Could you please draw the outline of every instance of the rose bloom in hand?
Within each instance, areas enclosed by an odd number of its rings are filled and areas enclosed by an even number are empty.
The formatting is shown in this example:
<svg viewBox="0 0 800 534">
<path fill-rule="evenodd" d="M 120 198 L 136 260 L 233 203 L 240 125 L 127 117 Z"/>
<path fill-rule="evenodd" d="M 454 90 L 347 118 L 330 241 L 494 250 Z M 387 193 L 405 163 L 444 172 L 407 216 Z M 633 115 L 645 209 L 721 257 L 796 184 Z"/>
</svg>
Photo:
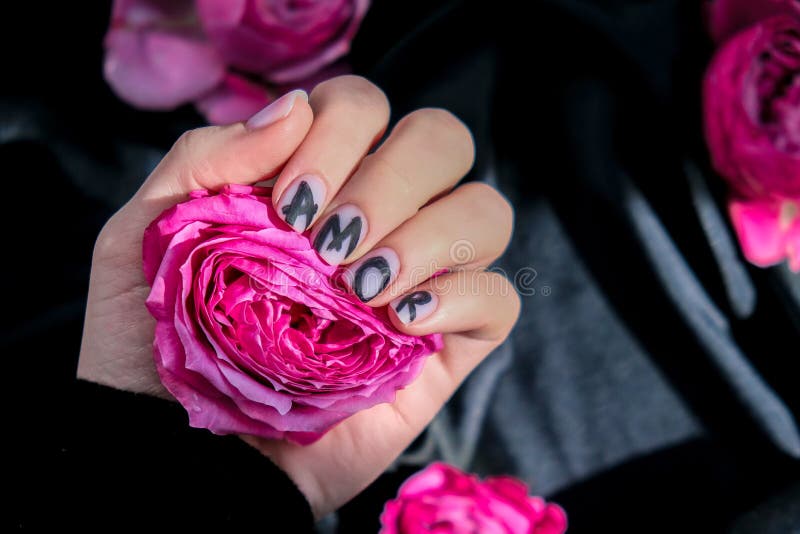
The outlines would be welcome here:
<svg viewBox="0 0 800 534">
<path fill-rule="evenodd" d="M 318 84 L 307 100 L 301 92 L 289 93 L 245 123 L 194 130 L 183 135 L 135 194 L 105 225 L 95 246 L 78 377 L 120 389 L 177 399 L 189 407 L 191 417 L 219 416 L 202 422 L 205 426 L 238 433 L 291 477 L 319 517 L 341 505 L 373 481 L 420 433 L 471 370 L 507 336 L 519 313 L 519 299 L 506 278 L 484 270 L 506 247 L 513 227 L 511 206 L 492 188 L 478 183 L 454 187 L 473 163 L 471 134 L 457 118 L 440 109 L 419 109 L 400 120 L 379 148 L 372 150 L 388 126 L 389 105 L 381 90 L 362 78 L 347 75 Z M 348 271 L 378 257 L 390 258 L 391 284 L 372 287 L 365 304 L 365 290 L 338 289 L 324 280 L 338 262 Z M 303 223 L 284 219 L 300 190 L 312 195 Z M 463 263 L 450 259 L 451 243 L 467 239 L 474 251 Z M 417 379 L 393 396 L 390 392 L 406 381 L 383 371 L 394 365 L 410 378 L 421 367 Z M 295 439 L 320 438 L 307 446 L 261 436 L 297 432 Z M 276 176 L 272 198 L 249 186 Z M 361 233 L 342 234 L 355 213 L 364 219 Z M 414 275 L 423 267 L 449 270 L 434 280 Z M 297 267 L 309 266 L 324 279 L 309 284 Z M 197 416 L 192 395 L 215 397 L 200 408 L 209 412 Z M 441 349 L 426 359 L 417 357 L 438 345 L 437 334 L 444 336 Z M 143 245 L 144 230 L 166 210 L 168 214 L 153 225 Z M 459 278 L 467 276 L 469 291 L 457 291 Z M 292 426 L 278 427 L 281 410 Z M 156 322 L 144 305 L 149 296 L 149 306 L 160 318 Z M 143 247 L 147 252 L 147 278 L 143 270 Z M 359 408 L 321 436 L 321 431 Z M 362 377 L 344 379 L 350 370 Z M 297 185 L 314 182 L 312 190 Z"/>
<path fill-rule="evenodd" d="M 149 226 L 144 237 L 144 271 L 149 284 L 153 287 L 146 304 L 157 321 L 155 336 L 155 363 L 163 384 L 187 410 L 191 424 L 220 434 L 239 433 L 269 438 L 286 438 L 305 444 L 320 438 L 331 426 L 357 411 L 394 399 L 396 390 L 410 383 L 420 372 L 425 356 L 441 348 L 441 335 L 417 337 L 400 333 L 388 320 L 386 309 L 366 306 L 332 278 L 336 268 L 323 262 L 306 236 L 288 229 L 273 208 L 270 189 L 231 184 L 216 196 L 205 191 L 192 192 L 192 199 L 167 211 Z"/>
</svg>

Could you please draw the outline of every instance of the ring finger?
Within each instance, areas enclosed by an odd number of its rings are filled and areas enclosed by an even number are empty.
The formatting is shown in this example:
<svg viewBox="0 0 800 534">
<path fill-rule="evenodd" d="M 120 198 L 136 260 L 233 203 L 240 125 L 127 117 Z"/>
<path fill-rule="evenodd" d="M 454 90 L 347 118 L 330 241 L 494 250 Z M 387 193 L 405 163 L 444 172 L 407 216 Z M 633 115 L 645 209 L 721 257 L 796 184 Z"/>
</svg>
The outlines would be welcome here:
<svg viewBox="0 0 800 534">
<path fill-rule="evenodd" d="M 342 279 L 361 300 L 373 306 L 380 306 L 423 282 L 442 269 L 470 269 L 488 265 L 502 253 L 510 239 L 513 223 L 513 210 L 506 200 L 494 189 L 484 183 L 468 183 L 425 207 L 378 243 L 375 248 L 345 270 Z"/>
</svg>

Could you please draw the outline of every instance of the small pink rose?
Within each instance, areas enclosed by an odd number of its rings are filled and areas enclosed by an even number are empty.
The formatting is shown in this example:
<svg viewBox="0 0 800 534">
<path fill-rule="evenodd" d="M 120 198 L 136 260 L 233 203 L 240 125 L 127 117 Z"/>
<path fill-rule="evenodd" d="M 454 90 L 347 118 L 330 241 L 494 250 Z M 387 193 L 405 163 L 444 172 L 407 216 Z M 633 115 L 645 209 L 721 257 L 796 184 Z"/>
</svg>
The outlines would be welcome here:
<svg viewBox="0 0 800 534">
<path fill-rule="evenodd" d="M 732 37 L 716 54 L 707 72 L 704 83 L 704 123 L 707 142 L 714 167 L 732 188 L 732 202 L 730 210 L 738 236 L 748 259 L 759 265 L 775 264 L 788 256 L 796 270 L 796 243 L 792 237 L 794 223 L 786 225 L 786 207 L 800 204 L 800 19 L 790 15 L 778 15 L 761 21 Z"/>
<path fill-rule="evenodd" d="M 206 118 L 211 124 L 228 124 L 246 120 L 267 105 L 273 100 L 264 86 L 252 82 L 243 77 L 232 74 L 228 74 L 222 82 L 213 90 L 198 99 L 195 103 L 196 107 Z"/>
<path fill-rule="evenodd" d="M 557 504 L 547 503 L 540 497 L 529 496 L 527 486 L 519 480 L 507 476 L 488 478 L 483 481 L 446 464 L 435 463 L 411 477 L 402 485 L 396 498 L 387 502 L 381 515 L 381 534 L 420 534 L 424 533 L 455 534 L 479 532 L 483 534 L 563 534 L 567 527 L 566 514 Z"/>
<path fill-rule="evenodd" d="M 104 76 L 119 98 L 139 108 L 153 110 L 168 110 L 195 99 L 217 86 L 223 79 L 226 68 L 217 50 L 208 42 L 196 23 L 193 3 L 189 0 L 115 0 L 113 7 L 111 24 L 105 40 Z"/>
<path fill-rule="evenodd" d="M 233 74 L 226 75 L 222 83 L 218 85 L 215 89 L 196 100 L 195 105 L 211 124 L 227 124 L 246 120 L 267 105 L 273 100 L 272 94 L 281 94 L 296 89 L 302 89 L 309 93 L 319 83 L 331 78 L 349 73 L 350 71 L 347 65 L 340 62 L 324 68 L 293 86 L 275 87 L 273 91 L 268 91 L 264 85 L 252 81 L 239 75 Z"/>
<path fill-rule="evenodd" d="M 345 65 L 334 63 L 349 51 L 350 44 L 370 4 L 369 0 L 321 0 L 311 1 L 281 0 L 114 0 L 111 23 L 105 41 L 104 76 L 118 97 L 137 108 L 151 110 L 168 110 L 193 102 L 210 123 L 221 124 L 244 120 L 269 102 L 269 94 L 279 94 L 295 88 L 310 88 L 327 78 L 350 71 Z"/>
<path fill-rule="evenodd" d="M 350 44 L 369 6 L 369 0 L 320 0 L 316 1 L 278 0 L 197 0 L 199 16 L 209 37 L 230 65 L 249 72 L 257 73 L 272 82 L 280 84 L 299 81 L 348 53 Z"/>
<path fill-rule="evenodd" d="M 441 335 L 414 337 L 399 332 L 391 325 L 384 308 L 371 308 L 337 286 L 331 278 L 336 268 L 322 261 L 312 247 L 307 236 L 290 230 L 274 211 L 268 188 L 229 185 L 218 194 L 196 191 L 190 200 L 165 211 L 145 232 L 143 244 L 144 272 L 152 289 L 146 303 L 156 322 L 153 357 L 163 384 L 187 410 L 191 425 L 220 434 L 239 433 L 271 438 L 285 438 L 303 444 L 314 442 L 333 426 L 355 412 L 394 399 L 396 391 L 410 383 L 419 373 L 428 355 L 442 348 Z"/>
<path fill-rule="evenodd" d="M 779 14 L 800 13 L 800 3 L 796 0 L 705 0 L 706 17 L 709 31 L 715 42 L 722 43 L 736 33 L 761 20 Z"/>
</svg>

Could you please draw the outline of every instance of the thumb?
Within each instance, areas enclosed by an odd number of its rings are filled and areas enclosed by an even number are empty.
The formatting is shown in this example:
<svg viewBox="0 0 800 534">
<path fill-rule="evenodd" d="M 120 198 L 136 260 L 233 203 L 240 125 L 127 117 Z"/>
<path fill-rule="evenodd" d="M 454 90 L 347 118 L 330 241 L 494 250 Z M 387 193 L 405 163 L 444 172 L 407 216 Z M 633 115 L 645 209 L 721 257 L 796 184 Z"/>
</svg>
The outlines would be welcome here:
<svg viewBox="0 0 800 534">
<path fill-rule="evenodd" d="M 304 91 L 298 90 L 286 94 L 256 114 L 246 123 L 239 123 L 223 126 L 211 126 L 188 131 L 183 134 L 125 207 L 129 216 L 140 220 L 145 226 L 167 208 L 183 200 L 189 192 L 199 189 L 218 189 L 227 184 L 250 184 L 275 176 L 301 143 L 311 126 L 313 114 Z"/>
</svg>

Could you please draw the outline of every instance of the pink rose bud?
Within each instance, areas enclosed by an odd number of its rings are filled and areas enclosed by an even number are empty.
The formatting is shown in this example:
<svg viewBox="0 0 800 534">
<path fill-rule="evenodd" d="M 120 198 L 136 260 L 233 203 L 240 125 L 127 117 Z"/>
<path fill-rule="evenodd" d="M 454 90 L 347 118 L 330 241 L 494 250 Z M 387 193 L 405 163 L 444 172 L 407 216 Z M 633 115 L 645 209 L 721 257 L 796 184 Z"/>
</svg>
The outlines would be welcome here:
<svg viewBox="0 0 800 534">
<path fill-rule="evenodd" d="M 742 249 L 749 261 L 760 266 L 772 265 L 788 257 L 792 268 L 800 270 L 800 18 L 789 15 L 778 15 L 764 20 L 735 35 L 718 51 L 707 72 L 704 84 L 704 118 L 706 138 L 714 167 L 731 185 L 732 199 L 729 208 Z"/>
<path fill-rule="evenodd" d="M 164 212 L 144 231 L 143 254 L 145 276 L 152 289 L 146 303 L 156 322 L 154 349 L 155 364 L 164 385 L 188 411 L 190 424 L 220 434 L 239 433 L 271 438 L 285 438 L 303 444 L 314 442 L 333 426 L 355 412 L 394 399 L 397 390 L 409 384 L 421 370 L 428 355 L 442 348 L 441 335 L 416 337 L 404 334 L 393 328 L 384 308 L 370 308 L 331 280 L 336 268 L 321 260 L 306 235 L 291 231 L 272 208 L 271 189 L 230 185 L 217 194 L 204 191 L 195 192 L 191 199 Z"/>
<path fill-rule="evenodd" d="M 447 464 L 435 463 L 409 478 L 401 487 L 396 498 L 386 503 L 380 518 L 381 526 L 380 534 L 420 534 L 424 533 L 457 534 L 470 532 L 492 534 L 563 534 L 567 528 L 566 514 L 558 505 L 547 503 L 542 498 L 528 495 L 528 488 L 523 482 L 508 476 L 487 478 L 483 482 L 473 475 L 464 473 Z"/>
<path fill-rule="evenodd" d="M 235 74 L 228 74 L 220 85 L 195 102 L 196 107 L 206 118 L 211 124 L 228 124 L 247 119 L 255 114 L 271 102 L 272 98 L 264 87 Z"/>
</svg>

